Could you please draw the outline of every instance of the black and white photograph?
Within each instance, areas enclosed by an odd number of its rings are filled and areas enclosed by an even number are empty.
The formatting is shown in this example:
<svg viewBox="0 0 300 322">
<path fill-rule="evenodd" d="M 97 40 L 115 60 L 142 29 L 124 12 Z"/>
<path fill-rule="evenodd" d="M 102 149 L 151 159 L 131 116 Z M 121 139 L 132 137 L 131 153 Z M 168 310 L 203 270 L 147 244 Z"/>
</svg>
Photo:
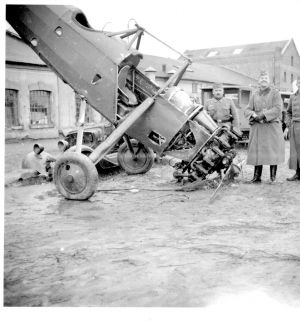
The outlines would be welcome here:
<svg viewBox="0 0 300 322">
<path fill-rule="evenodd" d="M 114 321 L 211 321 L 292 322 L 300 320 L 300 5 L 296 0 L 276 1 L 199 0 L 173 1 L 116 0 L 102 1 L 81 0 L 69 2 L 40 0 L 2 3 L 3 72 L 2 99 L 6 101 L 2 116 L 3 142 L 3 186 L 2 303 L 3 321 L 79 320 Z"/>
</svg>

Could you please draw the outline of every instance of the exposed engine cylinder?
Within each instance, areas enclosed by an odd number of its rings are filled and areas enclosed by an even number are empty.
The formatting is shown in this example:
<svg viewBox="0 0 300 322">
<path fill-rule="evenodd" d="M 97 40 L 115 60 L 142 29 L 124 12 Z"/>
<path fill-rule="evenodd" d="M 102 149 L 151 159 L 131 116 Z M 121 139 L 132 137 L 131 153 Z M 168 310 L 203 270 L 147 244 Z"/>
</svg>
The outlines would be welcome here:
<svg viewBox="0 0 300 322">
<path fill-rule="evenodd" d="M 188 115 L 195 109 L 195 107 L 193 103 L 188 94 L 178 87 L 173 86 L 168 89 L 163 97 L 185 114 Z"/>
<path fill-rule="evenodd" d="M 204 127 L 211 133 L 212 133 L 217 130 L 218 126 L 217 125 L 206 111 L 202 108 L 199 112 L 194 118 L 193 120 L 195 121 Z"/>
<path fill-rule="evenodd" d="M 186 100 L 181 100 L 179 95 L 175 102 L 179 104 L 183 102 L 182 110 L 192 111 L 190 119 L 187 124 L 180 132 L 170 146 L 171 150 L 167 152 L 169 156 L 183 160 L 172 164 L 175 169 L 173 175 L 179 182 L 184 181 L 192 182 L 198 179 L 204 179 L 210 174 L 216 171 L 220 173 L 222 170 L 227 171 L 232 163 L 236 153 L 233 147 L 238 138 L 238 133 L 234 133 L 226 127 L 219 127 L 202 107 L 187 107 Z M 176 98 L 176 93 L 172 96 Z"/>
</svg>

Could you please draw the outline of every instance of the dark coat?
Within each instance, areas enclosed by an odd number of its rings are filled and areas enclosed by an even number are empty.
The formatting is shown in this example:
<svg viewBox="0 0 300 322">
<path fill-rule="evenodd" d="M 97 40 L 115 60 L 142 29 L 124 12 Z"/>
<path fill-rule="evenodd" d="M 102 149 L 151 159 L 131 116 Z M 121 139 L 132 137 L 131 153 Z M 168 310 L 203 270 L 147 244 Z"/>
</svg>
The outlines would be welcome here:
<svg viewBox="0 0 300 322">
<path fill-rule="evenodd" d="M 253 94 L 245 111 L 245 116 L 249 119 L 254 112 L 257 114 L 261 112 L 265 115 L 265 121 L 257 122 L 250 126 L 250 134 L 248 148 L 247 164 L 254 165 L 276 165 L 284 162 L 285 156 L 284 138 L 281 125 L 282 105 L 282 101 L 278 90 L 272 88 L 268 88 L 263 91 L 259 90 Z"/>
<path fill-rule="evenodd" d="M 290 145 L 290 149 L 289 168 L 292 169 L 297 169 L 297 161 L 298 161 L 300 165 L 300 96 L 299 89 L 295 94 L 291 96 L 287 110 L 287 121 L 289 128 Z"/>
</svg>

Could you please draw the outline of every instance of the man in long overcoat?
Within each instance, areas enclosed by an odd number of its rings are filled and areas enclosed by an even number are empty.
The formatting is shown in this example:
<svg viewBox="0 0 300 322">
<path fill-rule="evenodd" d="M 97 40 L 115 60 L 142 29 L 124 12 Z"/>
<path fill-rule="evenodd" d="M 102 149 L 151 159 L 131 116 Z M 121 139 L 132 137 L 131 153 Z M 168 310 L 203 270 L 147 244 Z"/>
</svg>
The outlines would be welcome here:
<svg viewBox="0 0 300 322">
<path fill-rule="evenodd" d="M 282 102 L 279 91 L 276 89 L 271 87 L 268 73 L 264 71 L 260 73 L 258 83 L 260 88 L 253 94 L 245 111 L 245 116 L 249 119 L 250 129 L 250 135 L 248 147 L 248 151 L 247 164 L 254 165 L 254 176 L 250 183 L 260 183 L 263 165 L 270 165 L 270 178 L 273 183 L 276 179 L 277 165 L 284 162 L 285 157 L 284 138 L 281 125 L 282 107 Z"/>
<path fill-rule="evenodd" d="M 293 181 L 300 180 L 300 121 L 300 75 L 297 78 L 297 85 L 298 89 L 295 94 L 291 96 L 287 110 L 287 127 L 285 130 L 285 137 L 289 136 L 290 140 L 290 149 L 289 168 L 296 170 L 295 175 L 290 178 L 287 178 L 288 181 Z"/>
</svg>

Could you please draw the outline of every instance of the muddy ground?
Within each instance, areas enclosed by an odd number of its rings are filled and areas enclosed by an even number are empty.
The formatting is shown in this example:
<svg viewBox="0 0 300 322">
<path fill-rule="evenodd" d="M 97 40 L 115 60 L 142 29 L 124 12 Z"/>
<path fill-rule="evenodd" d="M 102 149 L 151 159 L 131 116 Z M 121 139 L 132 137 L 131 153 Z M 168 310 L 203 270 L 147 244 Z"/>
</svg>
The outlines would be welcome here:
<svg viewBox="0 0 300 322">
<path fill-rule="evenodd" d="M 300 182 L 286 182 L 286 178 L 294 173 L 284 164 L 279 167 L 277 184 L 268 184 L 269 169 L 264 169 L 262 185 L 249 185 L 244 182 L 252 177 L 252 166 L 245 166 L 242 174 L 235 183 L 222 189 L 211 205 L 208 201 L 214 190 L 208 189 L 188 192 L 172 191 L 175 186 L 172 180 L 172 168 L 157 163 L 146 175 L 128 176 L 123 172 L 101 178 L 98 189 L 132 189 L 115 191 L 99 191 L 87 202 L 68 201 L 58 194 L 53 183 L 22 186 L 6 186 L 5 191 L 4 252 L 4 306 L 190 306 L 205 307 L 225 296 L 259 289 L 272 299 L 296 307 L 300 307 Z M 20 156 L 31 150 L 32 142 L 6 144 L 6 180 L 11 179 L 16 173 Z M 46 151 L 55 153 L 56 141 L 44 141 Z M 240 156 L 245 157 L 245 149 L 239 149 Z M 288 142 L 285 150 L 288 155 Z"/>
</svg>

